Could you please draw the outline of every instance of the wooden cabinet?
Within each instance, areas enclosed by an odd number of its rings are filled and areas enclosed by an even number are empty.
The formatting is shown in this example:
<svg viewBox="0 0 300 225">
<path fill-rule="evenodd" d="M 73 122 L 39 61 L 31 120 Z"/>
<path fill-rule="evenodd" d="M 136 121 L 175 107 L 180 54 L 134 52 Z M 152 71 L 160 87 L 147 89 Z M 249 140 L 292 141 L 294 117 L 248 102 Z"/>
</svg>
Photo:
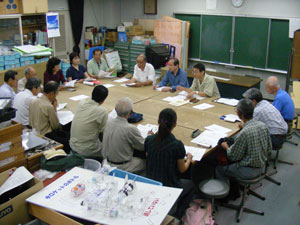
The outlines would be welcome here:
<svg viewBox="0 0 300 225">
<path fill-rule="evenodd" d="M 48 12 L 48 0 L 22 0 L 22 13 L 25 14 L 40 13 L 44 13 Z"/>
</svg>

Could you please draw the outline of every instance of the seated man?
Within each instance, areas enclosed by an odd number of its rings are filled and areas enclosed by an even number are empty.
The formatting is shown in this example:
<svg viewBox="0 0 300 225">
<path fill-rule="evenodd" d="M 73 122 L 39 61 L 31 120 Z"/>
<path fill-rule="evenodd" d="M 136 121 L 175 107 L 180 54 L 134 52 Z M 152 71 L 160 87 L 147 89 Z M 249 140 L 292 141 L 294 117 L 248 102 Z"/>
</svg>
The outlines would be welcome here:
<svg viewBox="0 0 300 225">
<path fill-rule="evenodd" d="M 136 87 L 152 85 L 153 81 L 155 77 L 155 71 L 153 66 L 149 63 L 147 63 L 145 55 L 142 54 L 137 57 L 137 63 L 134 68 L 134 71 L 133 78 L 126 82 L 127 84 L 134 83 Z"/>
<path fill-rule="evenodd" d="M 117 118 L 113 119 L 109 119 L 105 128 L 103 138 L 103 155 L 112 166 L 116 166 L 120 169 L 135 173 L 140 173 L 144 171 L 146 167 L 145 160 L 137 157 L 133 157 L 133 151 L 135 150 L 144 151 L 144 139 L 135 125 L 129 124 L 127 120 L 132 113 L 133 104 L 132 100 L 126 97 L 120 99 L 117 103 L 115 107 L 117 114 Z"/>
<path fill-rule="evenodd" d="M 101 162 L 102 158 L 101 150 L 102 152 L 102 143 L 100 142 L 99 135 L 103 133 L 106 123 L 108 115 L 106 109 L 102 105 L 107 97 L 108 95 L 108 89 L 101 85 L 94 87 L 92 94 L 91 99 L 85 99 L 80 102 L 77 107 L 72 123 L 71 128 L 71 132 L 70 145 L 73 151 L 85 157 L 95 159 Z"/>
<path fill-rule="evenodd" d="M 263 171 L 265 163 L 267 159 L 267 155 L 272 149 L 271 139 L 269 133 L 268 129 L 266 125 L 260 121 L 253 120 L 253 115 L 254 107 L 253 102 L 249 99 L 241 99 L 237 106 L 237 116 L 245 123 L 242 129 L 237 135 L 234 144 L 229 147 L 225 141 L 221 144 L 223 148 L 227 151 L 227 157 L 233 163 L 225 166 L 217 166 L 216 171 L 216 177 L 219 178 L 233 177 L 237 177 L 241 179 L 252 179 L 258 177 Z"/>
<path fill-rule="evenodd" d="M 243 95 L 243 97 L 247 98 L 253 101 L 254 107 L 255 107 L 253 116 L 253 120 L 261 121 L 262 122 L 268 127 L 271 137 L 272 145 L 273 149 L 277 149 L 281 148 L 281 147 L 284 142 L 286 136 L 287 130 L 287 124 L 284 120 L 280 113 L 272 104 L 265 100 L 263 100 L 263 98 L 262 94 L 260 90 L 256 88 L 251 88 L 246 91 Z"/>
<path fill-rule="evenodd" d="M 43 135 L 60 143 L 64 145 L 64 149 L 67 153 L 70 151 L 69 142 L 69 133 L 65 131 L 60 127 L 56 109 L 58 105 L 56 98 L 58 92 L 59 84 L 55 81 L 50 81 L 45 84 L 44 89 L 43 95 L 39 98 L 32 101 L 29 107 L 29 125 L 33 128 L 41 135 Z"/>
<path fill-rule="evenodd" d="M 93 57 L 92 59 L 88 61 L 87 66 L 87 71 L 90 77 L 94 78 L 98 78 L 99 72 L 101 70 L 106 72 L 109 71 L 109 68 L 107 64 L 105 59 L 102 56 L 101 58 L 101 53 L 102 53 L 100 49 L 94 49 L 93 52 Z"/>
<path fill-rule="evenodd" d="M 29 125 L 29 107 L 31 103 L 36 97 L 40 92 L 41 79 L 35 78 L 33 77 L 28 79 L 25 86 L 25 90 L 18 93 L 15 97 L 13 108 L 17 109 L 16 116 L 14 120 L 20 123 L 25 126 Z"/>
<path fill-rule="evenodd" d="M 186 72 L 182 69 L 179 68 L 179 60 L 176 58 L 172 58 L 169 60 L 168 67 L 169 69 L 165 75 L 162 80 L 158 85 L 154 85 L 153 87 L 154 89 L 156 88 L 165 86 L 169 84 L 170 87 L 165 87 L 161 90 L 164 92 L 166 92 L 170 91 L 175 92 L 177 87 L 179 86 L 187 88 L 189 88 L 189 85 Z"/>
<path fill-rule="evenodd" d="M 4 83 L 1 85 L 0 90 L 0 98 L 11 98 L 12 104 L 13 106 L 13 102 L 16 94 L 13 88 L 17 88 L 17 81 L 18 81 L 16 77 L 14 77 L 18 74 L 16 71 L 10 70 L 8 71 L 6 71 L 4 75 Z"/>
<path fill-rule="evenodd" d="M 25 77 L 21 78 L 18 82 L 17 92 L 20 92 L 25 90 L 25 86 L 29 78 L 35 77 L 37 75 L 35 69 L 32 67 L 27 67 L 24 72 Z"/>
<path fill-rule="evenodd" d="M 205 73 L 205 66 L 201 63 L 199 63 L 193 66 L 193 73 L 194 77 L 192 85 L 190 89 L 179 86 L 177 88 L 178 91 L 184 90 L 188 93 L 187 98 L 190 98 L 196 94 L 197 95 L 204 97 L 220 97 L 219 91 L 216 82 L 214 78 L 206 74 Z"/>
<path fill-rule="evenodd" d="M 266 84 L 266 91 L 270 94 L 274 95 L 275 97 L 273 104 L 280 112 L 285 121 L 288 123 L 288 128 L 289 130 L 288 132 L 289 134 L 292 127 L 292 123 L 294 116 L 295 111 L 295 107 L 293 101 L 288 93 L 280 88 L 280 85 L 277 78 L 278 77 L 272 76 L 267 79 Z"/>
</svg>

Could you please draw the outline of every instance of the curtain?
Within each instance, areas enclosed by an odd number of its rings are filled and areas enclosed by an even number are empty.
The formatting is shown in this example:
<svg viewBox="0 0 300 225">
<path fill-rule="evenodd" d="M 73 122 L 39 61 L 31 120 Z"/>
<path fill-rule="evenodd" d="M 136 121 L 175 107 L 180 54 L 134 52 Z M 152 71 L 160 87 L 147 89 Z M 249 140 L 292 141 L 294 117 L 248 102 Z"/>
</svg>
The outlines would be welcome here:
<svg viewBox="0 0 300 225">
<path fill-rule="evenodd" d="M 72 51 L 80 53 L 80 49 L 79 45 L 82 33 L 83 24 L 84 4 L 84 0 L 68 0 L 68 3 L 70 15 L 72 30 L 72 32 L 75 44 Z"/>
</svg>

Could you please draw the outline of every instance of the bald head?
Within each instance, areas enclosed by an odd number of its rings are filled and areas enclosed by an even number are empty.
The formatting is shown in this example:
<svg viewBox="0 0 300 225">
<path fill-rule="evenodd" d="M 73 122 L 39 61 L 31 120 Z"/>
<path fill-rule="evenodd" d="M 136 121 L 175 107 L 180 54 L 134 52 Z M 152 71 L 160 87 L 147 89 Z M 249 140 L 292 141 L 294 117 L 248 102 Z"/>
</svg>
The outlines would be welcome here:
<svg viewBox="0 0 300 225">
<path fill-rule="evenodd" d="M 142 70 L 144 70 L 146 63 L 146 56 L 143 54 L 142 54 L 138 56 L 137 59 L 137 63 L 138 67 Z"/>
<path fill-rule="evenodd" d="M 24 72 L 26 78 L 28 79 L 36 76 L 36 72 L 34 68 L 32 67 L 27 67 Z"/>
<path fill-rule="evenodd" d="M 275 76 L 271 76 L 267 79 L 266 84 L 266 91 L 270 94 L 276 95 L 276 94 L 280 87 L 280 85 L 278 81 L 278 78 Z"/>
</svg>

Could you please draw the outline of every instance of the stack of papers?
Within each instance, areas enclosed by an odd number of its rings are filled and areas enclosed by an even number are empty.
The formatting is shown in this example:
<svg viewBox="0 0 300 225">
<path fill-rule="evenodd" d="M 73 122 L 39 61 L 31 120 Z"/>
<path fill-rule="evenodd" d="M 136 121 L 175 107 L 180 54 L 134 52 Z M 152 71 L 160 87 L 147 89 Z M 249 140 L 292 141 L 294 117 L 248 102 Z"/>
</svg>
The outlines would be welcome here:
<svg viewBox="0 0 300 225">
<path fill-rule="evenodd" d="M 208 148 L 212 148 L 216 146 L 219 140 L 220 139 L 228 136 L 228 134 L 226 134 L 232 130 L 215 124 L 213 124 L 204 128 L 208 129 L 204 131 L 201 134 L 191 141 L 193 143 L 195 143 L 201 146 L 207 147 Z"/>
<path fill-rule="evenodd" d="M 144 125 L 140 124 L 139 123 L 137 127 L 140 132 L 142 136 L 142 137 L 146 138 L 148 136 L 148 132 L 150 131 L 154 133 L 156 133 L 158 131 L 158 127 L 157 125 L 149 124 Z"/>
<path fill-rule="evenodd" d="M 124 85 L 131 87 L 129 86 L 135 86 L 136 85 L 135 81 L 134 83 L 128 83 Z"/>
<path fill-rule="evenodd" d="M 122 83 L 128 81 L 129 79 L 124 77 L 124 78 L 117 79 L 112 82 Z"/>
<path fill-rule="evenodd" d="M 177 100 L 169 103 L 170 104 L 175 106 L 179 106 L 189 103 L 189 100 Z"/>
<path fill-rule="evenodd" d="M 216 102 L 232 106 L 236 106 L 238 104 L 239 100 L 235 99 L 221 98 L 220 98 L 216 100 Z"/>
<path fill-rule="evenodd" d="M 62 87 L 67 88 L 74 88 L 75 84 L 77 80 L 71 80 L 73 81 L 66 82 L 64 86 Z"/>
<path fill-rule="evenodd" d="M 228 135 L 224 133 L 218 133 L 210 130 L 206 130 L 201 133 L 201 134 L 191 141 L 191 142 L 199 145 L 204 147 L 211 148 L 215 147 L 217 144 L 220 138 L 226 137 Z"/>
<path fill-rule="evenodd" d="M 215 76 L 209 75 L 215 79 L 227 81 L 231 80 L 228 78 L 226 78 Z"/>
<path fill-rule="evenodd" d="M 169 102 L 174 102 L 180 100 L 185 100 L 186 98 L 186 97 L 182 95 L 179 95 L 175 96 L 170 96 L 163 99 L 161 100 Z"/>
<path fill-rule="evenodd" d="M 65 125 L 72 121 L 74 117 L 74 114 L 70 111 L 58 111 L 57 114 L 59 121 L 60 124 Z"/>
<path fill-rule="evenodd" d="M 37 46 L 29 45 L 23 45 L 21 46 L 16 46 L 12 49 L 15 51 L 20 53 L 24 56 L 45 55 L 51 55 L 51 51 L 53 51 L 52 49 L 41 45 L 35 45 Z M 40 54 L 41 53 L 43 54 Z"/>
<path fill-rule="evenodd" d="M 202 148 L 195 147 L 191 146 L 185 146 L 186 153 L 189 153 L 193 155 L 193 159 L 191 160 L 199 161 L 201 160 L 206 151 L 206 149 Z"/>
<path fill-rule="evenodd" d="M 210 104 L 204 103 L 194 106 L 193 107 L 193 108 L 201 110 L 203 110 L 214 107 L 215 106 Z"/>
<path fill-rule="evenodd" d="M 232 114 L 228 114 L 224 116 L 224 120 L 229 122 L 233 122 L 233 123 L 237 121 L 241 122 L 239 121 L 241 121 L 237 115 Z"/>
</svg>

